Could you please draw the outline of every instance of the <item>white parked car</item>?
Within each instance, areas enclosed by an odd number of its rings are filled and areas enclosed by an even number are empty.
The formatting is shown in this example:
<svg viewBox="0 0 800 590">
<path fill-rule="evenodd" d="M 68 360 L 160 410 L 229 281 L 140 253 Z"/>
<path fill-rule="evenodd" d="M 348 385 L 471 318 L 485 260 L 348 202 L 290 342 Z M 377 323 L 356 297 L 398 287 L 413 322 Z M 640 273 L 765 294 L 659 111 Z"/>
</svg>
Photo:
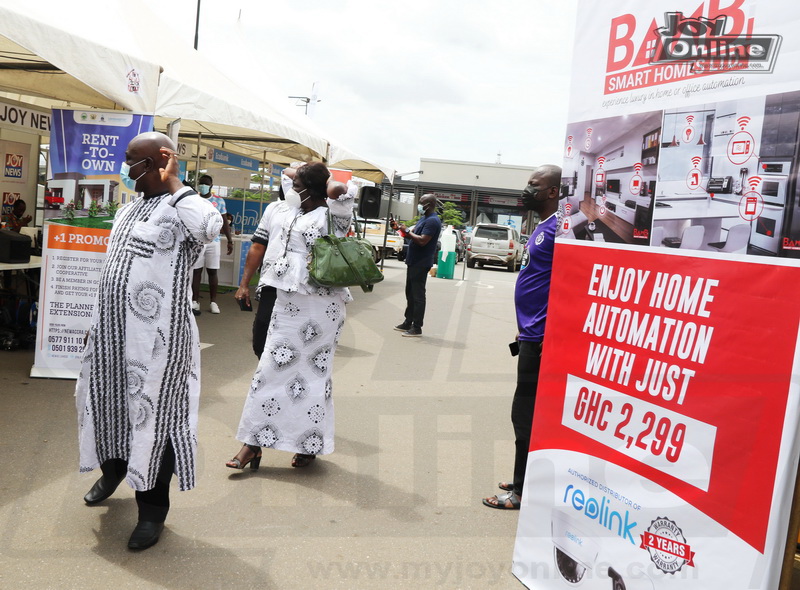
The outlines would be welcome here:
<svg viewBox="0 0 800 590">
<path fill-rule="evenodd" d="M 523 247 L 519 234 L 516 229 L 504 225 L 480 223 L 476 225 L 473 230 L 470 242 L 467 248 L 467 266 L 472 269 L 477 264 L 480 268 L 486 264 L 506 266 L 509 271 L 514 272 L 519 268 L 522 259 Z"/>
</svg>

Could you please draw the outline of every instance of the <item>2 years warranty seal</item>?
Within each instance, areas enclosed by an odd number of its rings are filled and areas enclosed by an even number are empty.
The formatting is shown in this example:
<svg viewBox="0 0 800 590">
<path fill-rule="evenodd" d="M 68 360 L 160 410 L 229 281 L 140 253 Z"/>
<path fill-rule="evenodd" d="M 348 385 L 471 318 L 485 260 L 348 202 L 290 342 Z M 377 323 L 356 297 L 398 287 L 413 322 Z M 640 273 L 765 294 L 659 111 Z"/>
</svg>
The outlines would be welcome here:
<svg viewBox="0 0 800 590">
<path fill-rule="evenodd" d="M 641 536 L 641 543 L 640 548 L 647 550 L 653 563 L 664 573 L 675 574 L 685 565 L 694 567 L 693 559 L 695 554 L 687 543 L 682 531 L 676 523 L 665 517 L 659 517 L 652 521 L 649 527 Z"/>
</svg>

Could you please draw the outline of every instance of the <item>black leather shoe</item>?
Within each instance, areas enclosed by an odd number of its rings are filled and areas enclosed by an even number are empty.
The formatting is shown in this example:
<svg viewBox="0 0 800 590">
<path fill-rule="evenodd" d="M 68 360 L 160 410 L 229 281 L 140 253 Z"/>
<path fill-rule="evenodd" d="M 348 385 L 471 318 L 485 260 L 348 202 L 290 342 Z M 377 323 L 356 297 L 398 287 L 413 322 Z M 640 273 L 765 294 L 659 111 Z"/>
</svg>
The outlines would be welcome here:
<svg viewBox="0 0 800 590">
<path fill-rule="evenodd" d="M 149 548 L 157 543 L 164 528 L 164 522 L 159 523 L 140 520 L 132 533 L 128 543 L 128 548 L 134 550 L 141 550 Z"/>
<path fill-rule="evenodd" d="M 124 477 L 114 480 L 102 475 L 95 483 L 88 493 L 84 496 L 84 500 L 87 505 L 92 505 L 101 502 L 111 496 L 122 481 L 123 481 Z"/>
</svg>

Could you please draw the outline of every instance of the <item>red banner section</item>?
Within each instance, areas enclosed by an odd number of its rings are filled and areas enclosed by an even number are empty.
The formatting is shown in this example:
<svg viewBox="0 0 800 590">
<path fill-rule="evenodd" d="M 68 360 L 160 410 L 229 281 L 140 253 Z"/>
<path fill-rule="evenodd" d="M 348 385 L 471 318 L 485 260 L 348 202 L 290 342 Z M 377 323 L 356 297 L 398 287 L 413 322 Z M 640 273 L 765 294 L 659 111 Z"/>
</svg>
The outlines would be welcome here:
<svg viewBox="0 0 800 590">
<path fill-rule="evenodd" d="M 551 289 L 560 296 L 551 299 L 531 448 L 573 450 L 609 461 L 658 483 L 723 525 L 761 552 L 764 548 L 800 317 L 794 292 L 784 286 L 799 284 L 800 269 L 768 264 L 609 249 L 602 264 L 579 243 L 559 243 L 557 247 Z"/>
</svg>

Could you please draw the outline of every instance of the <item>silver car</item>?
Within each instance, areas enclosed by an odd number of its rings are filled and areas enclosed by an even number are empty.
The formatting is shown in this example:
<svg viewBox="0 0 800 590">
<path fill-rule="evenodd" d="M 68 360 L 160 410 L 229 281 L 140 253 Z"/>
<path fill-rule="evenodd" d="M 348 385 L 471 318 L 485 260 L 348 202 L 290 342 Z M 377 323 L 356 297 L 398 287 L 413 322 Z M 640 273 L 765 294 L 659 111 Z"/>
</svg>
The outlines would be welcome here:
<svg viewBox="0 0 800 590">
<path fill-rule="evenodd" d="M 471 239 L 467 249 L 467 266 L 472 269 L 477 264 L 480 268 L 487 264 L 504 266 L 511 272 L 517 271 L 521 263 L 523 248 L 519 233 L 514 228 L 503 225 L 482 223 L 475 226 L 473 230 Z"/>
</svg>

